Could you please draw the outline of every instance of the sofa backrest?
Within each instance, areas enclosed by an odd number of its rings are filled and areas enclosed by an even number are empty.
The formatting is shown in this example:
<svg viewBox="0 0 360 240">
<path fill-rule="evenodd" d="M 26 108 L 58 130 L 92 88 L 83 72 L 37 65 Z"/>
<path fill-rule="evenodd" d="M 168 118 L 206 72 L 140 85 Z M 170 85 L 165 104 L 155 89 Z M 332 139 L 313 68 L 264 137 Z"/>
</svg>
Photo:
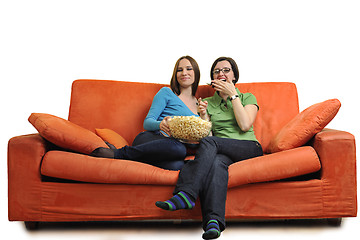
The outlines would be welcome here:
<svg viewBox="0 0 360 240">
<path fill-rule="evenodd" d="M 117 132 L 121 135 L 131 144 L 137 134 L 143 130 L 143 122 L 151 105 L 154 95 L 163 87 L 168 85 L 163 84 L 132 82 L 101 80 L 87 80 L 86 79 L 73 81 L 69 114 L 69 120 L 92 131 L 96 128 L 108 128 Z M 265 151 L 272 137 L 288 122 L 299 112 L 298 98 L 295 84 L 279 82 L 281 83 L 240 83 L 235 86 L 242 92 L 252 92 L 256 97 L 260 108 L 254 126 L 256 136 L 262 145 Z M 214 94 L 214 90 L 209 85 L 202 85 L 198 87 L 197 97 L 205 98 Z"/>
</svg>

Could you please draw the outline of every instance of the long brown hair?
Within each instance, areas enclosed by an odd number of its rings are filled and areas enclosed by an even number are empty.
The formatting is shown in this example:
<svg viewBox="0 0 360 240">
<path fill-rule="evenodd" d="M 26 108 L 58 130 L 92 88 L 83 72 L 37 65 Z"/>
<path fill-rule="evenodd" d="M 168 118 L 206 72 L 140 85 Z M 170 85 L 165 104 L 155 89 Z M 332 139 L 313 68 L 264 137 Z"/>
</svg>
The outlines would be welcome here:
<svg viewBox="0 0 360 240">
<path fill-rule="evenodd" d="M 192 85 L 192 94 L 194 97 L 199 84 L 200 78 L 200 71 L 199 67 L 197 63 L 192 57 L 188 56 L 181 56 L 177 61 L 174 68 L 172 77 L 170 82 L 170 86 L 173 92 L 177 94 L 178 96 L 180 93 L 180 88 L 179 84 L 177 80 L 177 73 L 179 64 L 182 59 L 186 59 L 190 61 L 191 64 L 194 71 L 195 77 L 194 83 Z"/>
</svg>

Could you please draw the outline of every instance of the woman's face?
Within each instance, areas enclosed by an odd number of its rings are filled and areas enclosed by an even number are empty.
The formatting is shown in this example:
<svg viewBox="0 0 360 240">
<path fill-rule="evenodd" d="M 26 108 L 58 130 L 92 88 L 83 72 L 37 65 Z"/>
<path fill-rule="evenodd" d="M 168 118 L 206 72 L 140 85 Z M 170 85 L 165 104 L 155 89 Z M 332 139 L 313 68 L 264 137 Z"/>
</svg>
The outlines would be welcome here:
<svg viewBox="0 0 360 240">
<path fill-rule="evenodd" d="M 234 73 L 231 67 L 231 65 L 228 61 L 224 60 L 217 63 L 213 71 L 213 76 L 214 80 L 221 80 L 226 81 L 232 83 L 233 79 L 234 81 L 235 79 Z"/>
<path fill-rule="evenodd" d="M 195 80 L 195 76 L 193 68 L 189 60 L 187 59 L 183 59 L 181 60 L 180 61 L 177 70 L 177 80 L 180 86 L 184 88 L 192 85 L 193 84 Z"/>
</svg>

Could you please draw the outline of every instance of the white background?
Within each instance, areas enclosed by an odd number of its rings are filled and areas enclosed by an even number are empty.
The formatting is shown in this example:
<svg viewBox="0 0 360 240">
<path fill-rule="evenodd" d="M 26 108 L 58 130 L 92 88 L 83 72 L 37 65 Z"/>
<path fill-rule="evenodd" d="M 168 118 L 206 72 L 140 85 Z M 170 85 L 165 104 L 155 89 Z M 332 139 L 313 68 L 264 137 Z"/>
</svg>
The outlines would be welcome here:
<svg viewBox="0 0 360 240">
<path fill-rule="evenodd" d="M 239 0 L 205 1 L 188 0 L 176 1 L 140 1 L 82 0 L 42 1 L 0 0 L 0 35 L 1 125 L 3 129 L 0 138 L 1 163 L 0 221 L 1 235 L 9 233 L 9 239 L 87 238 L 94 239 L 127 239 L 156 237 L 165 239 L 200 238 L 201 230 L 192 236 L 185 230 L 154 235 L 162 230 L 158 228 L 146 231 L 130 231 L 111 229 L 99 231 L 68 230 L 27 233 L 21 224 L 7 221 L 7 142 L 11 137 L 36 132 L 27 119 L 32 112 L 43 112 L 67 118 L 72 80 L 81 78 L 169 83 L 175 61 L 181 56 L 190 55 L 196 59 L 201 69 L 201 84 L 209 83 L 209 70 L 213 61 L 220 56 L 229 56 L 235 59 L 240 69 L 240 82 L 289 81 L 297 84 L 301 111 L 314 103 L 337 97 L 342 103 L 340 111 L 328 127 L 348 131 L 359 138 L 358 95 L 360 75 L 360 2 L 344 0 L 328 1 L 317 0 L 287 1 L 275 0 L 243 1 Z M 348 233 L 360 233 L 358 218 L 345 219 L 342 227 L 338 229 L 322 227 L 308 229 L 304 227 L 276 227 L 259 230 L 255 227 L 235 229 L 223 232 L 222 240 L 238 237 L 297 238 L 317 239 L 334 237 L 339 238 Z"/>
</svg>

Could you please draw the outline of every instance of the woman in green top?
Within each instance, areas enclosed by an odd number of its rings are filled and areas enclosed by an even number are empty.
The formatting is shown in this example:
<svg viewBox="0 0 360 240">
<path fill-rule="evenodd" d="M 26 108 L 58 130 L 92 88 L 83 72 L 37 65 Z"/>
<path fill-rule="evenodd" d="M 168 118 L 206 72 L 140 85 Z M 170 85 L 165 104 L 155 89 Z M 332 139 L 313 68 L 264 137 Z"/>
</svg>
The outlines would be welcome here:
<svg viewBox="0 0 360 240">
<path fill-rule="evenodd" d="M 207 98 L 202 101 L 199 99 L 198 113 L 204 119 L 211 120 L 213 126 L 212 131 L 213 135 L 202 139 L 194 160 L 189 162 L 181 169 L 176 187 L 172 198 L 163 202 L 156 202 L 156 206 L 166 210 L 192 209 L 195 205 L 196 198 L 200 198 L 202 211 L 204 232 L 203 239 L 211 239 L 218 238 L 220 234 L 225 228 L 225 205 L 227 192 L 228 178 L 228 166 L 239 161 L 263 155 L 262 148 L 255 136 L 253 129 L 253 125 L 259 108 L 255 96 L 250 93 L 242 93 L 235 87 L 235 83 L 238 81 L 239 73 L 236 62 L 232 58 L 222 57 L 216 60 L 213 64 L 210 72 L 212 81 L 212 85 L 216 92 L 212 97 Z"/>
</svg>

